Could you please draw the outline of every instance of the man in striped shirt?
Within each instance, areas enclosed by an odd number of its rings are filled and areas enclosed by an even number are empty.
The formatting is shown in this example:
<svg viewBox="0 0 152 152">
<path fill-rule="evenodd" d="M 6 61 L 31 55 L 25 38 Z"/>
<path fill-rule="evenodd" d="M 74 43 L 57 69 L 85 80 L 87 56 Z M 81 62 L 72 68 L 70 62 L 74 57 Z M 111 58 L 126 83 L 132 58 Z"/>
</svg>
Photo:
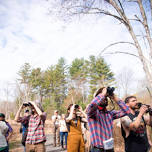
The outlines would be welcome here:
<svg viewBox="0 0 152 152">
<path fill-rule="evenodd" d="M 89 106 L 87 110 L 88 122 L 90 132 L 91 136 L 91 140 L 92 152 L 112 152 L 114 151 L 113 144 L 113 137 L 112 133 L 113 129 L 113 120 L 116 119 L 120 118 L 130 113 L 129 108 L 128 106 L 114 95 L 114 93 L 112 96 L 108 96 L 119 105 L 120 109 L 119 111 L 112 110 L 110 111 L 107 110 L 106 107 L 108 105 L 107 94 L 107 88 L 100 88 L 97 92 L 94 99 L 93 100 Z"/>
</svg>

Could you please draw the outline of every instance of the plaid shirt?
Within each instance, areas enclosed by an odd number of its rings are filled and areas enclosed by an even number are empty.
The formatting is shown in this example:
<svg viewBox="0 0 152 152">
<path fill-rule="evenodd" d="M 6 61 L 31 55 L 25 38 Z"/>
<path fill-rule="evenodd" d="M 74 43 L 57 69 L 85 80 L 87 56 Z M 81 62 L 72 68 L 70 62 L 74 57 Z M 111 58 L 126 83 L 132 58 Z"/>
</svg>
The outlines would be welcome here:
<svg viewBox="0 0 152 152">
<path fill-rule="evenodd" d="M 109 111 L 99 111 L 98 109 L 98 105 L 100 105 L 100 104 L 104 98 L 103 96 L 98 95 L 98 96 L 94 98 L 94 99 L 89 106 L 87 110 L 88 122 L 89 127 L 91 135 L 91 145 L 99 148 L 103 148 L 103 141 L 110 139 L 113 135 L 112 136 L 113 128 L 113 120 L 124 116 L 130 112 L 129 107 L 125 105 L 125 103 L 121 101 L 118 102 L 118 104 L 121 109 L 122 110 L 116 111 L 115 110 Z"/>
<path fill-rule="evenodd" d="M 28 131 L 27 137 L 26 140 L 26 144 L 35 144 L 40 143 L 46 141 L 46 137 L 44 131 L 44 125 L 46 118 L 46 113 L 42 113 L 44 114 L 41 116 L 38 115 L 34 116 L 36 115 L 31 115 L 29 120 Z"/>
</svg>

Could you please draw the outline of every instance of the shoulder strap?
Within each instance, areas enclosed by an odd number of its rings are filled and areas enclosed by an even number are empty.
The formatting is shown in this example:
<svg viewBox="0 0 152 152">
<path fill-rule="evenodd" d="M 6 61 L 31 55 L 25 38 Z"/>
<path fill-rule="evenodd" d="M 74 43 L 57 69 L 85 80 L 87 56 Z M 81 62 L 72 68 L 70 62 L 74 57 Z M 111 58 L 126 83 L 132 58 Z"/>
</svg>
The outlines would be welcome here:
<svg viewBox="0 0 152 152">
<path fill-rule="evenodd" d="M 144 117 L 142 115 L 142 120 L 143 120 L 145 127 L 146 125 L 146 123 Z"/>
<path fill-rule="evenodd" d="M 134 116 L 134 115 L 130 113 L 129 112 L 128 116 L 133 122 Z"/>
<path fill-rule="evenodd" d="M 126 134 L 123 128 L 122 123 L 121 126 L 121 133 L 124 139 L 126 136 Z"/>
</svg>

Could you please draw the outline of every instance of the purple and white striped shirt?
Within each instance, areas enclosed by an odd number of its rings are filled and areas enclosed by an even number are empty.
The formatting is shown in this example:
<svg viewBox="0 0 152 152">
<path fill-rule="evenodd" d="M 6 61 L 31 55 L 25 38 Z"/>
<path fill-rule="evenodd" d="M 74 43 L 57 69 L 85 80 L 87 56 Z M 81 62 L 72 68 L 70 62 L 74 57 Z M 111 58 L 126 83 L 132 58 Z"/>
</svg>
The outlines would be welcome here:
<svg viewBox="0 0 152 152">
<path fill-rule="evenodd" d="M 117 102 L 121 110 L 117 111 L 114 110 L 110 111 L 99 111 L 98 106 L 100 105 L 104 98 L 104 96 L 98 95 L 99 96 L 95 97 L 89 106 L 87 110 L 88 122 L 89 127 L 91 136 L 91 145 L 99 148 L 103 148 L 103 141 L 110 139 L 112 136 L 113 138 L 113 120 L 116 119 L 120 118 L 130 113 L 129 107 L 122 101 Z"/>
</svg>

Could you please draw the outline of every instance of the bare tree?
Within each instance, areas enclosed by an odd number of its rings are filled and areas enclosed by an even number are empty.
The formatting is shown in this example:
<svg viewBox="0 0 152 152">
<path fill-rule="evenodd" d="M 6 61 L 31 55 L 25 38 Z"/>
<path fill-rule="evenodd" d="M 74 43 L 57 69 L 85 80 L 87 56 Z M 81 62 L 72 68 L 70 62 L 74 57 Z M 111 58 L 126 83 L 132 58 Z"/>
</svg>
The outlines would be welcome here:
<svg viewBox="0 0 152 152">
<path fill-rule="evenodd" d="M 3 111 L 6 116 L 6 119 L 10 119 L 10 114 L 13 110 L 13 108 L 11 106 L 11 102 L 13 98 L 13 84 L 9 82 L 7 82 L 4 86 L 2 90 L 3 98 L 3 106 L 0 107 L 2 107 L 1 111 Z"/>
<path fill-rule="evenodd" d="M 131 36 L 132 40 L 132 42 L 116 42 L 112 44 L 113 45 L 124 43 L 131 45 L 134 47 L 134 51 L 128 52 L 130 51 L 122 52 L 112 52 L 115 53 L 122 53 L 132 55 L 138 57 L 141 62 L 147 79 L 149 83 L 148 84 L 148 89 L 149 87 L 151 91 L 152 89 L 152 67 L 151 69 L 152 63 L 152 39 L 151 30 L 152 24 L 151 20 L 152 16 L 152 1 L 150 0 L 86 0 L 58 0 L 58 1 L 62 7 L 62 9 L 60 9 L 60 13 L 62 10 L 66 12 L 71 15 L 90 14 L 95 14 L 101 16 L 102 14 L 105 15 L 110 16 L 116 19 L 119 23 L 127 28 L 128 32 Z M 111 45 L 111 43 L 109 46 L 104 49 L 101 53 L 105 52 Z"/>
<path fill-rule="evenodd" d="M 123 92 L 122 95 L 123 93 L 124 97 L 128 97 L 126 96 L 130 93 L 128 92 L 133 89 L 133 86 L 134 74 L 132 70 L 126 67 L 124 67 L 120 72 L 120 74 L 118 74 L 117 79 L 116 77 L 118 88 L 121 89 L 119 90 Z"/>
</svg>

